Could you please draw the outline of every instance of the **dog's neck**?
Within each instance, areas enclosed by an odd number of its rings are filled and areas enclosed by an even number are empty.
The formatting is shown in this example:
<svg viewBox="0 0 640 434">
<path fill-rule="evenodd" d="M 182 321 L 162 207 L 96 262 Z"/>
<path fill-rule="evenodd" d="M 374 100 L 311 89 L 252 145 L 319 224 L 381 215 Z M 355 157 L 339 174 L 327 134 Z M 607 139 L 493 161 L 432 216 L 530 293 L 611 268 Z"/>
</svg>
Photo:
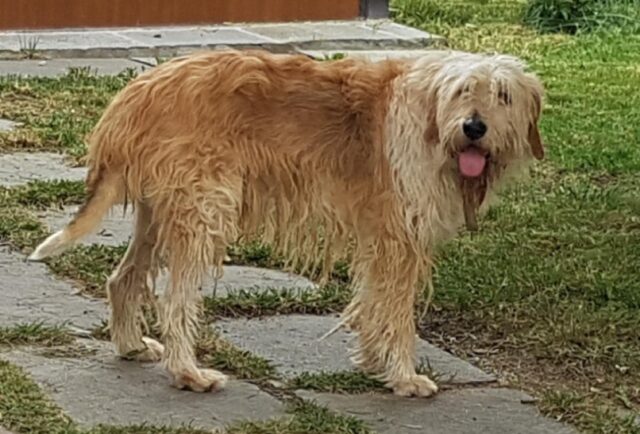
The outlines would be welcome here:
<svg viewBox="0 0 640 434">
<path fill-rule="evenodd" d="M 448 163 L 449 156 L 443 151 L 444 147 L 436 141 L 427 143 L 427 131 L 426 118 L 417 118 L 418 114 L 428 112 L 426 107 L 421 111 L 415 107 L 421 103 L 416 95 L 406 89 L 401 77 L 395 83 L 385 123 L 385 149 L 396 192 L 401 199 L 399 204 L 407 232 L 411 234 L 422 248 L 432 248 L 436 244 L 453 236 L 464 223 L 464 217 L 458 177 Z"/>
</svg>

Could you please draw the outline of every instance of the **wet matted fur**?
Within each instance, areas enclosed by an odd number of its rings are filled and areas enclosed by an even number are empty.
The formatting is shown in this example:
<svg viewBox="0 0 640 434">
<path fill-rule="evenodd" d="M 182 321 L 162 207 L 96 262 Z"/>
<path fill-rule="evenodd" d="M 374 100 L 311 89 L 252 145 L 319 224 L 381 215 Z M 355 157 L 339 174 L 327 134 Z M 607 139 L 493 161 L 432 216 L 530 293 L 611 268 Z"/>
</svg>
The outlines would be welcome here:
<svg viewBox="0 0 640 434">
<path fill-rule="evenodd" d="M 87 201 L 67 227 L 45 240 L 30 257 L 35 260 L 59 253 L 90 232 L 97 229 L 104 214 L 115 205 L 129 200 L 136 209 L 135 233 L 126 255 L 107 283 L 111 308 L 111 336 L 119 354 L 143 360 L 162 360 L 177 387 L 203 392 L 223 386 L 225 375 L 197 367 L 193 347 L 197 328 L 202 274 L 210 269 L 221 271 L 227 246 L 239 237 L 259 235 L 304 268 L 328 270 L 349 249 L 354 297 L 344 314 L 344 321 L 360 338 L 353 360 L 365 371 L 377 375 L 398 395 L 430 396 L 438 387 L 426 376 L 416 374 L 414 305 L 418 292 L 430 275 L 433 247 L 453 236 L 464 223 L 473 228 L 477 210 L 510 172 L 518 172 L 527 162 L 544 157 L 537 126 L 544 94 L 541 83 L 515 57 L 436 51 L 417 59 L 373 62 L 351 59 L 321 63 L 302 56 L 228 51 L 199 54 L 172 60 L 139 76 L 117 95 L 91 134 L 88 158 Z M 139 307 L 150 295 L 147 277 L 154 276 L 160 263 L 167 267 L 171 277 L 159 308 L 164 345 L 143 336 Z"/>
</svg>

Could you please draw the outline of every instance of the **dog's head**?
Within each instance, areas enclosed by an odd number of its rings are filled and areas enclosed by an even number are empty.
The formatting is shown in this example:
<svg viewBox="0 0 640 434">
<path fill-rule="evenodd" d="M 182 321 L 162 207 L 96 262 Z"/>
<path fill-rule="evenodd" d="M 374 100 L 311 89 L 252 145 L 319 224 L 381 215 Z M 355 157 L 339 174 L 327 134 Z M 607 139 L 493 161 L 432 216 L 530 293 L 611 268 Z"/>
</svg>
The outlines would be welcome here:
<svg viewBox="0 0 640 434">
<path fill-rule="evenodd" d="M 462 193 L 466 224 L 473 230 L 476 226 L 476 213 L 487 192 L 512 166 L 518 166 L 534 157 L 539 160 L 544 157 L 544 148 L 539 134 L 538 123 L 542 108 L 543 88 L 536 76 L 525 71 L 524 65 L 517 58 L 501 55 L 488 56 L 476 54 L 451 52 L 430 54 L 416 62 L 411 73 L 415 78 L 422 76 L 422 90 L 427 118 L 425 134 L 425 141 L 436 161 L 441 161 L 445 173 L 456 178 Z"/>
</svg>

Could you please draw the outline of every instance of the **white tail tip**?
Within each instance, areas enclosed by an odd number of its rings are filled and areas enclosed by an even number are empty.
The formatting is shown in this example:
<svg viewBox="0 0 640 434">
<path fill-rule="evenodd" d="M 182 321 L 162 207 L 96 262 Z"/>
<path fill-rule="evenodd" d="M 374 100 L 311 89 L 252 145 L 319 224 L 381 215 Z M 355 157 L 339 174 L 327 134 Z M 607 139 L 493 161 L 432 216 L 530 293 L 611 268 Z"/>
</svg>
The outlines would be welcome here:
<svg viewBox="0 0 640 434">
<path fill-rule="evenodd" d="M 67 237 L 63 230 L 61 230 L 48 237 L 45 241 L 40 244 L 36 249 L 28 258 L 29 261 L 39 261 L 55 254 L 63 251 L 67 246 Z"/>
</svg>

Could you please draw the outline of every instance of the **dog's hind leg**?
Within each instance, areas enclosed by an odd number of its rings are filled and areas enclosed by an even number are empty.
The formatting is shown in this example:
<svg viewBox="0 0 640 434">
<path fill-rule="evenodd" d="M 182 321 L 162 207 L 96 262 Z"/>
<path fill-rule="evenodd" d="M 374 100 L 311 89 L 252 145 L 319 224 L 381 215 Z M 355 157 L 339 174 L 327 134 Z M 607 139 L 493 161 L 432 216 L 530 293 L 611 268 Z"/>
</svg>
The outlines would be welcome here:
<svg viewBox="0 0 640 434">
<path fill-rule="evenodd" d="M 108 296 L 111 307 L 110 332 L 112 341 L 115 345 L 117 353 L 122 357 L 142 361 L 160 361 L 163 351 L 163 346 L 155 340 L 143 336 L 142 327 L 142 304 L 146 302 L 152 302 L 153 296 L 148 286 L 147 276 L 152 270 L 152 253 L 157 237 L 157 231 L 151 220 L 151 210 L 145 203 L 136 203 L 134 235 L 121 262 L 107 282 L 107 288 Z"/>
<path fill-rule="evenodd" d="M 356 291 L 354 298 L 345 311 L 345 322 L 351 325 L 358 334 L 360 344 L 352 360 L 366 372 L 378 375 L 380 379 L 399 396 L 429 396 L 438 391 L 436 384 L 426 376 L 417 374 L 415 368 L 415 340 L 414 305 L 422 268 L 418 255 L 402 242 L 379 237 L 374 244 L 359 254 L 360 258 L 354 262 L 355 266 L 354 283 Z"/>
<path fill-rule="evenodd" d="M 224 259 L 229 242 L 237 237 L 237 225 L 240 206 L 241 183 L 231 183 L 229 178 L 222 183 L 206 187 L 199 183 L 201 191 L 190 194 L 188 198 L 181 198 L 170 206 L 168 222 L 161 228 L 161 237 L 169 239 L 167 261 L 170 272 L 170 281 L 160 305 L 163 339 L 166 346 L 163 363 L 172 377 L 174 387 L 200 392 L 215 390 L 223 387 L 226 381 L 226 376 L 220 372 L 210 369 L 202 369 L 198 367 L 194 351 L 199 326 L 201 294 L 200 289 L 203 275 L 210 266 L 221 267 Z"/>
</svg>

